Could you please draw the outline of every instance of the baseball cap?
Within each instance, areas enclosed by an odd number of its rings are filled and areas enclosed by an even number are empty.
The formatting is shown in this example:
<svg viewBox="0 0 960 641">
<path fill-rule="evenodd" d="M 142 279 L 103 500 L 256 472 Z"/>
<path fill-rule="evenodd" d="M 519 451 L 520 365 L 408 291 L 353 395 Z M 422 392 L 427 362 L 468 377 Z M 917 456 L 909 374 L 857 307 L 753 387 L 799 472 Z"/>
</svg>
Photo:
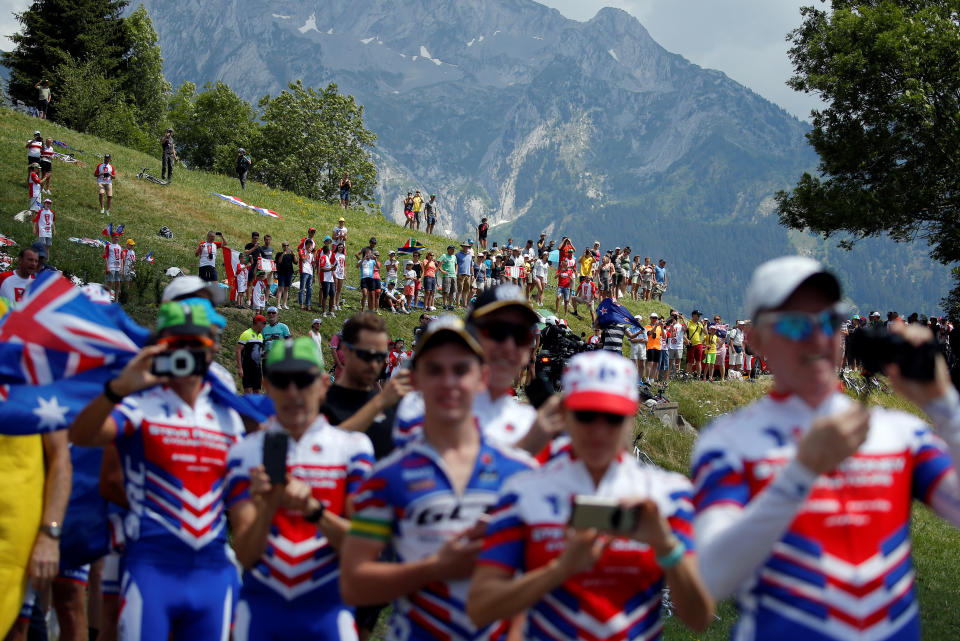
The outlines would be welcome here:
<svg viewBox="0 0 960 641">
<path fill-rule="evenodd" d="M 881 316 L 879 312 L 877 311 L 873 311 L 868 315 L 872 318 L 875 317 L 879 318 Z"/>
<path fill-rule="evenodd" d="M 322 318 L 314 318 L 311 323 L 311 325 L 316 324 L 322 324 Z"/>
<path fill-rule="evenodd" d="M 637 314 L 633 317 L 638 320 L 642 320 L 644 317 L 644 315 L 642 314 Z"/>
<path fill-rule="evenodd" d="M 482 359 L 484 354 L 482 348 L 475 338 L 468 332 L 463 320 L 452 314 L 444 314 L 429 323 L 417 343 L 413 358 L 415 360 L 434 347 L 450 341 L 458 342 Z"/>
<path fill-rule="evenodd" d="M 571 410 L 589 410 L 628 415 L 636 413 L 639 402 L 637 387 L 637 373 L 636 366 L 623 356 L 604 350 L 580 353 L 570 359 L 562 377 L 563 406 Z"/>
<path fill-rule="evenodd" d="M 278 308 L 275 306 L 271 306 L 266 309 L 267 313 L 269 313 L 278 312 Z"/>
<path fill-rule="evenodd" d="M 32 244 L 30 248 L 42 258 L 47 258 L 47 249 L 45 245 L 42 241 L 37 241 Z"/>
<path fill-rule="evenodd" d="M 841 288 L 838 280 L 817 261 L 808 257 L 794 255 L 777 258 L 761 264 L 754 272 L 747 289 L 746 306 L 749 317 L 755 320 L 760 312 L 778 307 L 792 295 L 800 286 L 810 282 L 814 284 L 835 301 L 841 300 Z"/>
<path fill-rule="evenodd" d="M 467 240 L 460 242 L 461 247 L 469 247 L 471 244 L 471 242 Z"/>
<path fill-rule="evenodd" d="M 242 148 L 238 148 L 238 152 L 240 153 L 244 153 L 245 151 L 245 149 L 241 147 Z"/>
<path fill-rule="evenodd" d="M 266 322 L 266 319 L 264 315 L 260 314 L 256 314 L 253 318 L 252 322 L 254 323 L 259 322 Z"/>
<path fill-rule="evenodd" d="M 215 283 L 209 283 L 193 275 L 182 275 L 175 278 L 165 287 L 161 298 L 162 302 L 174 301 L 180 299 L 187 298 L 200 292 L 205 290 L 211 295 L 213 304 L 220 304 L 224 302 L 226 297 L 225 291 Z"/>
<path fill-rule="evenodd" d="M 532 308 L 520 287 L 511 283 L 505 283 L 485 290 L 477 296 L 467 315 L 466 320 L 468 324 L 474 324 L 480 319 L 489 314 L 498 310 L 512 307 L 519 310 L 529 317 L 530 324 L 532 325 L 538 322 L 539 318 L 537 314 Z"/>
<path fill-rule="evenodd" d="M 311 227 L 308 228 L 308 232 L 315 232 L 317 230 L 316 227 L 311 226 Z"/>
<path fill-rule="evenodd" d="M 453 245 L 448 245 L 447 250 L 454 249 L 455 249 L 455 246 Z"/>
<path fill-rule="evenodd" d="M 27 166 L 30 168 L 39 168 L 39 163 L 33 162 L 35 163 L 31 163 Z"/>
<path fill-rule="evenodd" d="M 52 199 L 48 198 L 47 198 L 42 202 L 47 203 L 52 203 Z"/>
<path fill-rule="evenodd" d="M 391 256 L 392 255 L 396 254 L 396 252 L 395 250 L 391 250 L 388 252 Z"/>
<path fill-rule="evenodd" d="M 697 309 L 695 309 L 691 312 L 691 316 L 694 315 L 701 315 L 701 312 Z"/>
<path fill-rule="evenodd" d="M 135 246 L 136 243 L 135 243 L 134 239 L 128 239 L 126 243 L 129 246 Z"/>
<path fill-rule="evenodd" d="M 318 376 L 323 370 L 323 364 L 317 347 L 312 338 L 306 337 L 298 337 L 298 338 L 274 341 L 267 353 L 264 364 L 267 374 L 284 372 L 289 373 L 312 373 Z"/>
<path fill-rule="evenodd" d="M 341 216 L 338 220 L 338 222 L 345 222 L 345 218 Z"/>
<path fill-rule="evenodd" d="M 111 154 L 107 153 L 105 153 L 104 156 L 104 158 L 111 158 Z"/>
<path fill-rule="evenodd" d="M 655 318 L 659 318 L 658 314 L 654 312 L 655 313 L 651 313 L 650 316 L 651 319 Z"/>
<path fill-rule="evenodd" d="M 369 241 L 371 243 L 376 243 L 377 241 L 376 237 L 371 237 Z"/>
<path fill-rule="evenodd" d="M 197 301 L 169 301 L 162 303 L 158 309 L 158 315 L 156 328 L 158 332 L 168 331 L 181 335 L 207 335 L 212 333 L 214 325 L 209 313 L 209 309 Z"/>
<path fill-rule="evenodd" d="M 36 135 L 40 135 L 42 133 L 38 130 L 37 130 L 35 131 L 34 132 L 35 137 Z"/>
<path fill-rule="evenodd" d="M 323 243 L 332 242 L 332 237 L 328 235 L 323 238 Z"/>
</svg>

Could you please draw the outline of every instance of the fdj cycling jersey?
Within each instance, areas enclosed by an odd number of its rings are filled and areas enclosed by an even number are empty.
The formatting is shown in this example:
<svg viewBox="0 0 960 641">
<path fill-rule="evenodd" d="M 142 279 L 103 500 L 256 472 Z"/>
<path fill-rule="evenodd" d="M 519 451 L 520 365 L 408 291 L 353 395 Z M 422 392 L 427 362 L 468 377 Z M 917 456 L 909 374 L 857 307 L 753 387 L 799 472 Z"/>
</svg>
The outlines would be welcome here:
<svg viewBox="0 0 960 641">
<path fill-rule="evenodd" d="M 529 469 L 534 464 L 532 460 L 488 444 L 481 435 L 481 443 L 471 477 L 461 495 L 457 494 L 446 472 L 446 465 L 429 444 L 421 437 L 379 462 L 353 499 L 355 512 L 351 525 L 351 535 L 375 539 L 392 546 L 400 562 L 417 561 L 436 553 L 446 541 L 472 526 L 496 501 L 502 482 L 517 472 Z M 465 613 L 469 579 L 431 583 L 395 601 L 387 633 L 388 641 L 467 641 L 496 639 L 506 624 L 492 625 L 478 631 Z"/>
<path fill-rule="evenodd" d="M 645 495 L 653 499 L 675 535 L 687 546 L 688 554 L 692 554 L 692 511 L 690 482 L 682 476 L 642 465 L 622 452 L 612 464 L 597 487 L 585 466 L 565 447 L 541 469 L 515 475 L 505 483 L 485 533 L 484 549 L 477 561 L 511 571 L 525 572 L 546 566 L 563 553 L 573 496 L 580 494 L 619 499 Z M 657 563 L 652 548 L 632 539 L 616 537 L 608 545 L 600 558 L 590 570 L 572 576 L 544 596 L 527 611 L 525 638 L 543 640 L 614 639 L 637 641 L 657 638 L 663 625 L 659 610 L 665 574 Z"/>
<path fill-rule="evenodd" d="M 875 408 L 871 414 L 871 428 L 864 444 L 834 471 L 817 477 L 811 488 L 787 475 L 779 479 L 781 470 L 797 457 L 797 444 L 816 418 L 848 409 L 853 401 L 838 392 L 814 410 L 796 397 L 767 397 L 717 421 L 704 432 L 693 453 L 697 532 L 718 531 L 734 526 L 749 503 L 772 493 L 781 500 L 761 506 L 767 510 L 796 509 L 791 522 L 757 570 L 742 585 L 737 596 L 741 614 L 733 639 L 751 641 L 755 639 L 880 640 L 918 640 L 920 635 L 909 534 L 911 499 L 929 502 L 938 484 L 953 468 L 944 444 L 920 419 L 904 413 Z M 703 566 L 724 560 L 703 558 Z"/>
<path fill-rule="evenodd" d="M 273 517 L 267 545 L 258 563 L 245 573 L 238 606 L 237 624 L 234 631 L 236 640 L 278 638 L 303 639 L 356 639 L 356 633 L 350 624 L 350 634 L 344 637 L 338 621 L 340 612 L 345 612 L 352 623 L 351 611 L 342 604 L 338 585 L 339 565 L 336 551 L 317 526 L 306 521 L 301 513 L 280 508 Z M 287 470 L 291 477 L 310 485 L 313 496 L 333 514 L 343 515 L 348 493 L 355 491 L 373 464 L 373 447 L 368 437 L 362 433 L 342 431 L 331 426 L 322 414 L 298 440 L 288 439 Z M 251 434 L 230 450 L 227 495 L 228 508 L 250 499 L 250 469 L 263 463 L 264 432 L 279 432 L 284 430 L 273 418 L 265 430 Z"/>
</svg>

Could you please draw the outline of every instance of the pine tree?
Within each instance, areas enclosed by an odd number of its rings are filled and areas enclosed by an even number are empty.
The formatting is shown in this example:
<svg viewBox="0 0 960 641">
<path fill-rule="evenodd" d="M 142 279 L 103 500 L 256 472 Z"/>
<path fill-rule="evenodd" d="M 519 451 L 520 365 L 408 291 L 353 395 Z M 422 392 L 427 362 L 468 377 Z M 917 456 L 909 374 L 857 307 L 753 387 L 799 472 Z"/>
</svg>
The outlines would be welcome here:
<svg viewBox="0 0 960 641">
<path fill-rule="evenodd" d="M 58 65 L 73 60 L 78 62 L 95 61 L 97 70 L 108 78 L 115 76 L 129 48 L 121 14 L 129 0 L 36 0 L 28 9 L 15 15 L 22 29 L 11 37 L 15 46 L 12 52 L 3 52 L 0 62 L 11 70 L 8 91 L 12 97 L 33 105 L 37 93 L 33 86 L 42 79 L 51 79 Z M 54 85 L 53 92 L 55 110 L 57 90 Z"/>
</svg>

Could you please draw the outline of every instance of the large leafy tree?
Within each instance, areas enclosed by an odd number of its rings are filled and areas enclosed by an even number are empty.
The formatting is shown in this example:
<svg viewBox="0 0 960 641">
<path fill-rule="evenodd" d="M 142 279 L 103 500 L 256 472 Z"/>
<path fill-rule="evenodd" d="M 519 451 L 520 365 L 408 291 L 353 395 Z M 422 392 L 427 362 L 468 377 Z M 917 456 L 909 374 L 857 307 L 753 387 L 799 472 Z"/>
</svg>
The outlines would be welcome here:
<svg viewBox="0 0 960 641">
<path fill-rule="evenodd" d="M 336 201 L 340 177 L 345 171 L 351 174 L 353 196 L 359 201 L 370 199 L 376 183 L 376 168 L 368 151 L 374 144 L 376 136 L 363 125 L 363 107 L 356 104 L 353 96 L 340 94 L 334 83 L 319 92 L 296 81 L 275 97 L 266 96 L 259 101 L 262 122 L 260 142 L 255 148 L 254 169 L 264 182 L 313 198 Z"/>
<path fill-rule="evenodd" d="M 777 194 L 781 222 L 796 229 L 807 228 L 826 237 L 843 232 L 842 246 L 850 247 L 855 240 L 886 233 L 899 242 L 921 239 L 931 244 L 931 258 L 947 264 L 960 259 L 960 0 L 832 0 L 830 8 L 803 7 L 803 24 L 788 35 L 792 45 L 789 54 L 797 74 L 788 82 L 795 90 L 819 94 L 827 106 L 812 113 L 813 127 L 807 138 L 820 156 L 819 175 L 804 174 L 792 192 Z M 951 298 L 956 301 L 960 280 Z"/>
<path fill-rule="evenodd" d="M 121 14 L 129 0 L 35 0 L 28 9 L 14 15 L 22 28 L 10 37 L 14 44 L 13 51 L 2 53 L 2 64 L 10 69 L 9 94 L 15 98 L 34 105 L 36 97 L 35 84 L 44 78 L 53 80 L 56 67 L 72 60 L 80 64 L 95 59 L 98 72 L 108 78 L 114 76 L 123 64 L 123 59 L 129 48 L 126 31 Z M 53 90 L 55 110 L 59 94 L 55 84 Z"/>
<path fill-rule="evenodd" d="M 229 173 L 233 170 L 237 149 L 253 147 L 259 135 L 253 107 L 243 100 L 224 83 L 206 83 L 198 95 L 194 83 L 186 82 L 174 93 L 169 102 L 168 120 L 173 128 L 180 157 L 193 167 Z"/>
<path fill-rule="evenodd" d="M 144 131 L 159 137 L 169 98 L 173 89 L 163 74 L 163 61 L 157 33 L 146 9 L 141 5 L 124 20 L 128 46 L 123 61 L 122 89 L 129 103 L 135 110 L 136 120 Z"/>
</svg>

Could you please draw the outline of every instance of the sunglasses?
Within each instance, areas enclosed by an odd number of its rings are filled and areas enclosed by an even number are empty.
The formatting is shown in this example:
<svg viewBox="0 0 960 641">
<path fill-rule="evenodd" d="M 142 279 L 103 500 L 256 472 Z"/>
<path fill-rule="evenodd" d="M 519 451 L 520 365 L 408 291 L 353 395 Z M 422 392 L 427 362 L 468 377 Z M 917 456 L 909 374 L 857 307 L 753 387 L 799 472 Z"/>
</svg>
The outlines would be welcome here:
<svg viewBox="0 0 960 641">
<path fill-rule="evenodd" d="M 313 384 L 317 376 L 308 372 L 300 372 L 292 373 L 279 372 L 266 375 L 271 386 L 281 389 L 288 389 L 291 383 L 295 385 L 297 389 L 301 390 L 306 388 Z"/>
<path fill-rule="evenodd" d="M 355 354 L 359 358 L 364 361 L 369 363 L 386 361 L 388 353 L 384 351 L 368 350 L 359 349 L 352 344 L 342 340 L 342 344 Z"/>
<path fill-rule="evenodd" d="M 496 342 L 504 342 L 508 337 L 512 337 L 517 345 L 525 345 L 530 344 L 533 340 L 533 332 L 530 326 L 520 324 L 504 322 L 489 322 L 477 326 L 478 332 L 483 336 Z"/>
<path fill-rule="evenodd" d="M 797 342 L 808 340 L 818 328 L 826 337 L 832 337 L 840 328 L 844 320 L 844 315 L 836 308 L 832 308 L 816 313 L 794 312 L 769 312 L 763 314 L 764 321 L 768 323 L 775 333 L 782 337 Z"/>
<path fill-rule="evenodd" d="M 582 410 L 572 412 L 576 421 L 581 423 L 588 424 L 595 423 L 598 419 L 602 419 L 608 426 L 619 426 L 623 424 L 624 420 L 624 415 L 606 412 Z"/>
</svg>

